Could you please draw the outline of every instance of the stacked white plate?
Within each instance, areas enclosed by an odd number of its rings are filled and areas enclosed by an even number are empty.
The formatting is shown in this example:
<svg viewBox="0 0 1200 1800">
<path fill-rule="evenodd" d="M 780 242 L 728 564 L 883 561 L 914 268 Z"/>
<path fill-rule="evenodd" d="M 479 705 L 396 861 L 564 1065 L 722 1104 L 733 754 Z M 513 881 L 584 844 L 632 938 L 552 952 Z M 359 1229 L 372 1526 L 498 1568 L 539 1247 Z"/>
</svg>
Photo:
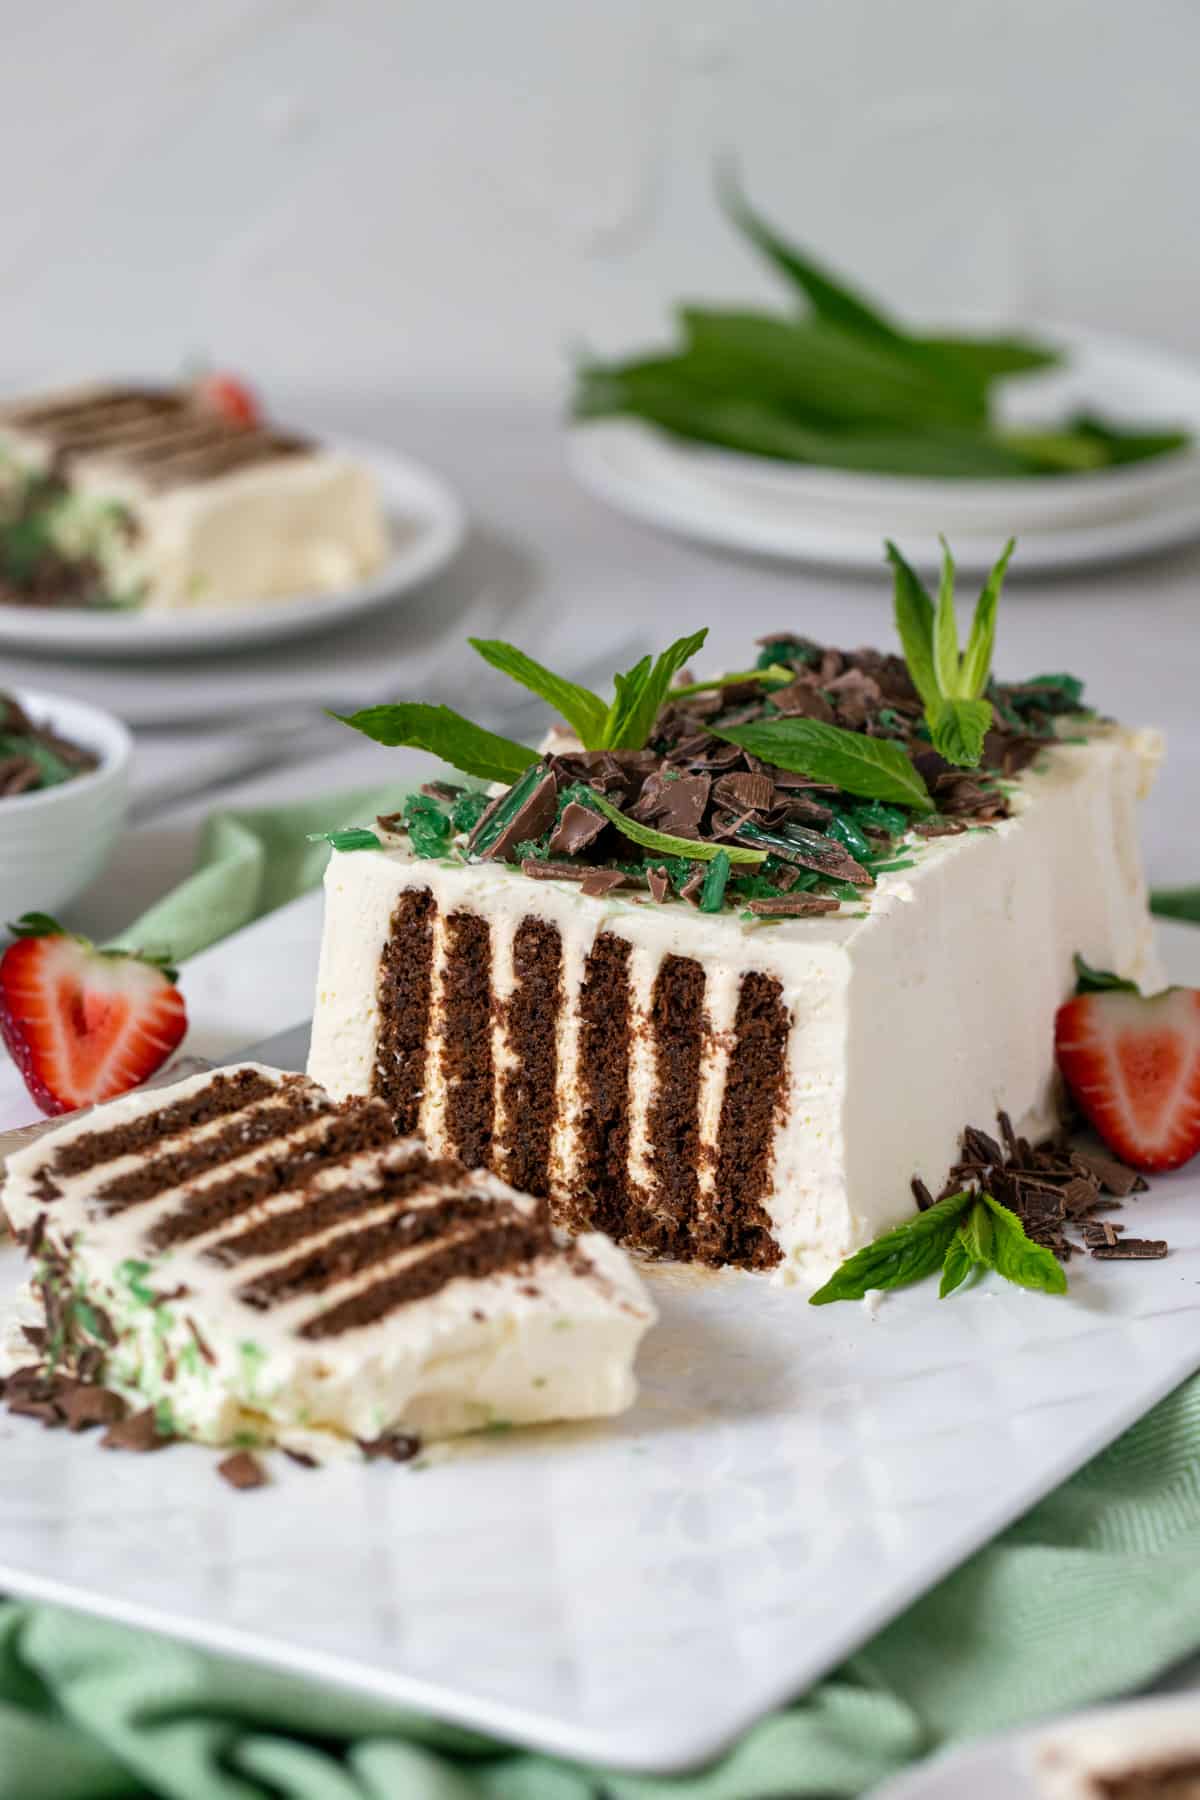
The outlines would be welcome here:
<svg viewBox="0 0 1200 1800">
<path fill-rule="evenodd" d="M 934 480 L 863 474 L 786 463 L 684 443 L 636 420 L 614 419 L 576 425 L 570 433 L 570 460 L 577 478 L 596 495 L 628 514 L 692 539 L 763 556 L 863 570 L 878 569 L 883 536 L 893 537 L 918 566 L 934 567 L 939 559 L 938 532 L 950 539 L 960 569 L 969 574 L 986 572 L 1010 534 L 1021 540 L 1012 574 L 1038 574 L 1144 554 L 1200 538 L 1200 449 L 1194 446 L 1140 463 L 1091 473 L 995 480 Z M 1064 351 L 1062 366 L 1004 384 L 999 409 L 1005 424 L 1047 426 L 1080 410 L 1119 425 L 1188 429 L 1200 443 L 1200 368 L 1151 347 L 1075 327 L 1033 327 L 1027 334 Z"/>
</svg>

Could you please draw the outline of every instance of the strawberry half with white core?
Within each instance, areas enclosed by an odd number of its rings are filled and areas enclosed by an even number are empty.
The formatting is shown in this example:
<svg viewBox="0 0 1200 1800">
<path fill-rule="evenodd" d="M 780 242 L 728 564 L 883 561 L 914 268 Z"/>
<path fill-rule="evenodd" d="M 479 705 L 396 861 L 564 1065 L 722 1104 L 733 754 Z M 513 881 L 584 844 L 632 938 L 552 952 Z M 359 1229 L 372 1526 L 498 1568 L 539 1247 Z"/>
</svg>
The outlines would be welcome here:
<svg viewBox="0 0 1200 1800">
<path fill-rule="evenodd" d="M 221 417 L 234 424 L 249 428 L 262 422 L 262 409 L 254 392 L 242 379 L 228 372 L 211 372 L 198 377 L 192 385 L 192 393 L 195 404 L 203 410 Z"/>
<path fill-rule="evenodd" d="M 0 957 L 0 1034 L 36 1103 L 45 1113 L 56 1114 L 95 1104 L 129 1091 L 156 1071 L 179 1044 L 187 1025 L 184 1001 L 174 984 L 175 971 L 130 952 L 101 950 L 85 939 L 67 934 L 47 915 L 29 914 L 9 928 L 18 938 Z"/>
<path fill-rule="evenodd" d="M 1073 1100 L 1104 1142 L 1126 1163 L 1141 1170 L 1164 1171 L 1178 1167 L 1200 1151 L 1200 990 L 1178 987 L 1145 998 L 1133 984 L 1089 970 L 1077 959 L 1080 992 L 1057 1011 L 1055 1029 L 1056 1057 Z"/>
</svg>

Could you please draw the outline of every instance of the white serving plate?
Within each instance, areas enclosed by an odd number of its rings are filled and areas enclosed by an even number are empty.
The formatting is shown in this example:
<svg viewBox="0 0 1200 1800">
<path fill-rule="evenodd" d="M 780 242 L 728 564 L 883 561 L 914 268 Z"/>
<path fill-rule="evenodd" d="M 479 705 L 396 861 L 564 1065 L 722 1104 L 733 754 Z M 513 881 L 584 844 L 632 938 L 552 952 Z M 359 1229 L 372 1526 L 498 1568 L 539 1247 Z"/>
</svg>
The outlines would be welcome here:
<svg viewBox="0 0 1200 1800">
<path fill-rule="evenodd" d="M 962 571 L 975 574 L 991 566 L 1004 539 L 1015 534 L 1022 545 L 1012 573 L 1042 573 L 1149 552 L 1200 535 L 1200 452 L 1195 447 L 1142 464 L 1086 475 L 990 481 L 915 480 L 794 465 L 679 442 L 636 420 L 614 419 L 573 426 L 569 436 L 570 465 L 581 482 L 603 500 L 650 523 L 712 544 L 763 555 L 861 570 L 879 566 L 882 537 L 891 535 L 923 567 L 939 560 L 938 532 L 948 535 Z M 1063 368 L 1013 381 L 1003 389 L 1001 412 L 1011 423 L 1047 423 L 1082 406 L 1120 421 L 1183 425 L 1200 436 L 1200 367 L 1150 347 L 1075 327 L 1031 328 L 1032 334 L 1062 345 L 1068 360 Z"/>
<path fill-rule="evenodd" d="M 939 1303 L 932 1283 L 885 1299 L 875 1314 L 859 1304 L 821 1309 L 753 1277 L 651 1273 L 663 1320 L 643 1348 L 639 1405 L 617 1423 L 484 1436 L 432 1454 L 428 1469 L 346 1465 L 311 1474 L 272 1458 L 273 1489 L 236 1495 L 216 1478 L 212 1452 L 180 1446 L 147 1461 L 0 1415 L 0 1590 L 50 1599 L 343 1685 L 573 1758 L 664 1771 L 707 1759 L 766 1710 L 797 1694 L 1125 1428 L 1200 1364 L 1200 1176 L 1163 1180 L 1132 1209 L 1138 1231 L 1170 1238 L 1173 1254 L 1162 1263 L 1072 1264 L 1070 1297 L 1056 1300 L 990 1284 Z M 215 1054 L 295 1022 L 307 1009 L 320 909 L 312 895 L 193 960 L 185 976 L 197 1052 Z M 1199 937 L 1180 926 L 1163 933 L 1176 973 L 1195 978 Z M 0 1123 L 19 1123 L 14 1075 L 1 1070 Z M 19 1257 L 0 1251 L 0 1285 L 16 1284 Z"/>
<path fill-rule="evenodd" d="M 339 593 L 270 600 L 237 609 L 191 609 L 173 613 L 0 605 L 0 643 L 40 650 L 57 650 L 92 658 L 189 656 L 279 643 L 324 630 L 358 616 L 403 601 L 450 562 L 462 544 L 467 524 L 461 501 L 440 477 L 418 462 L 383 447 L 333 437 L 326 441 L 370 467 L 377 481 L 392 537 L 391 555 L 375 576 Z"/>
</svg>

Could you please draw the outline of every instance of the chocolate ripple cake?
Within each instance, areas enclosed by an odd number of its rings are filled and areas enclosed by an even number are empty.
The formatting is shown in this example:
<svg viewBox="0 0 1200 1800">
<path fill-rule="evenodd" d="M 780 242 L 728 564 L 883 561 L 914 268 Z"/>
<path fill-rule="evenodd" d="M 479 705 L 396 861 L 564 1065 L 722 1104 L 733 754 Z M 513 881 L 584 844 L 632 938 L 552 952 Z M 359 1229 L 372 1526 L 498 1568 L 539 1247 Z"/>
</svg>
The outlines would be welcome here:
<svg viewBox="0 0 1200 1800">
<path fill-rule="evenodd" d="M 265 421 L 242 386 L 222 378 L 193 387 L 96 385 L 0 404 L 0 598 L 9 603 L 138 606 L 161 613 L 191 608 L 230 608 L 280 597 L 337 592 L 378 570 L 387 552 L 386 527 L 372 475 L 353 458 Z"/>
<path fill-rule="evenodd" d="M 10 1158 L 1 1201 L 33 1264 L 30 1288 L 10 1327 L 4 1358 L 6 1373 L 37 1362 L 116 1401 L 153 1409 L 157 1432 L 222 1444 L 276 1442 L 322 1456 L 339 1445 L 369 1447 L 397 1438 L 440 1438 L 483 1427 L 611 1415 L 632 1403 L 635 1348 L 655 1314 L 627 1257 L 595 1233 L 568 1243 L 556 1234 L 543 1204 L 395 1132 L 389 1107 L 376 1098 L 337 1104 L 309 1079 L 246 1063 L 118 1100 L 68 1123 Z"/>
<path fill-rule="evenodd" d="M 841 651 L 783 634 L 764 641 L 756 669 L 652 694 L 644 727 L 623 733 L 602 709 L 507 646 L 476 646 L 578 715 L 544 750 L 496 749 L 446 721 L 447 708 L 383 707 L 348 721 L 385 743 L 422 743 L 475 772 L 507 760 L 522 771 L 483 799 L 455 782 L 435 782 L 370 830 L 334 835 L 309 1072 L 336 1096 L 373 1095 L 387 1104 L 399 1128 L 548 1200 L 559 1222 L 662 1257 L 763 1271 L 812 1285 L 912 1210 L 913 1177 L 937 1194 L 956 1159 L 964 1125 L 1003 1113 L 1035 1140 L 1057 1122 L 1053 1016 L 1073 988 L 1075 954 L 1153 988 L 1160 980 L 1138 853 L 1136 812 L 1161 752 L 1155 733 L 1125 730 L 1088 712 L 1072 677 L 990 686 L 974 767 L 939 751 L 906 661 L 877 650 Z"/>
</svg>

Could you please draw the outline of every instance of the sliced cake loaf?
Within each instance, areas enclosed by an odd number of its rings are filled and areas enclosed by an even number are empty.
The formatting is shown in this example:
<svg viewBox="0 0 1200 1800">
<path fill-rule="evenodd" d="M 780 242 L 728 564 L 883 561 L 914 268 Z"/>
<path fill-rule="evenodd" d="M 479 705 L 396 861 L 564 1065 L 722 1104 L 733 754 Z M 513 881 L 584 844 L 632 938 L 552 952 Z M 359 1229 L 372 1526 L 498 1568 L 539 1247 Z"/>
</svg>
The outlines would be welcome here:
<svg viewBox="0 0 1200 1800">
<path fill-rule="evenodd" d="M 10 1332 L 7 1366 L 30 1361 L 29 1326 L 48 1364 L 156 1409 L 160 1430 L 213 1442 L 374 1443 L 396 1433 L 438 1438 L 497 1423 L 514 1424 L 615 1414 L 633 1399 L 632 1358 L 654 1312 L 624 1254 L 595 1234 L 568 1246 L 555 1235 L 544 1204 L 395 1133 L 389 1108 L 375 1098 L 338 1105 L 308 1078 L 247 1064 L 113 1102 L 12 1157 L 2 1201 L 34 1264 L 29 1301 Z"/>
</svg>

